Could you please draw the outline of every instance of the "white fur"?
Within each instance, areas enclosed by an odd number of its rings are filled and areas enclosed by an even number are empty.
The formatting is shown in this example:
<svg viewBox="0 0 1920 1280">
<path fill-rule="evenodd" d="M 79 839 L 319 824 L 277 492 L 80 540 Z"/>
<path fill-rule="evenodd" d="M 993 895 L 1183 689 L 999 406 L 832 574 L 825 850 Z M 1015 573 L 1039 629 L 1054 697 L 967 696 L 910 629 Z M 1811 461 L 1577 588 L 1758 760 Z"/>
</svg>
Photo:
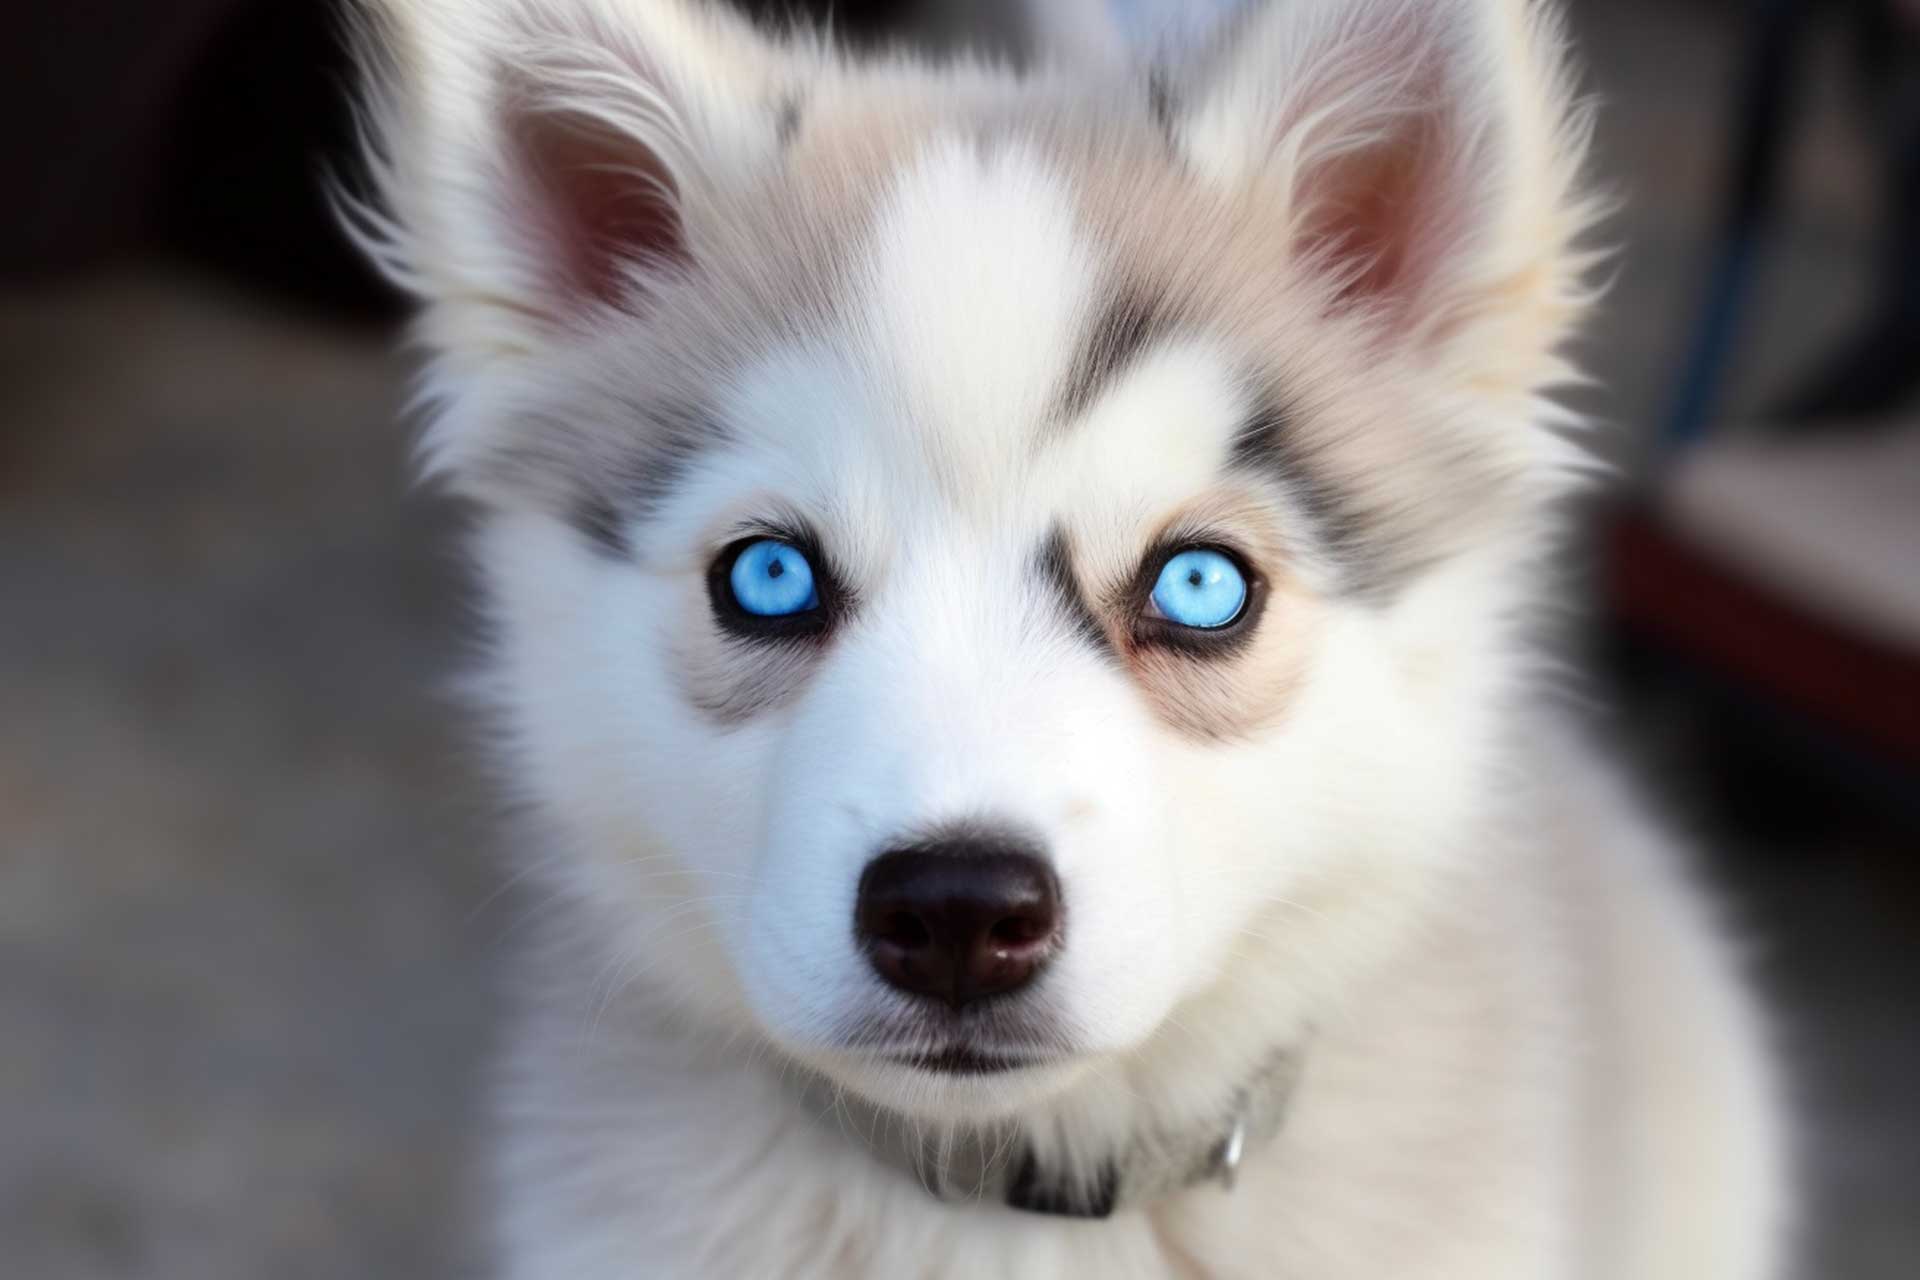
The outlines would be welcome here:
<svg viewBox="0 0 1920 1280">
<path fill-rule="evenodd" d="M 1577 464 L 1543 391 L 1567 375 L 1557 347 L 1585 295 L 1578 138 L 1548 18 L 1515 0 L 1293 0 L 1261 9 L 1179 73 L 1180 124 L 1160 139 L 1105 40 L 1083 70 L 848 64 L 811 45 L 784 47 L 663 0 L 513 0 L 479 15 L 427 0 L 393 0 L 373 29 L 400 51 L 372 106 L 382 204 L 356 215 L 371 248 L 426 300 L 431 466 L 485 505 L 475 548 L 497 633 L 484 685 L 544 883 L 564 904 L 528 974 L 499 1097 L 497 1244 L 507 1276 L 1465 1277 L 1762 1280 L 1780 1265 L 1784 1156 L 1765 1049 L 1726 952 L 1662 839 L 1537 700 L 1526 636 L 1557 495 Z M 1045 840 L 1073 927 L 1025 1012 L 1066 1050 L 1044 1068 L 958 1079 L 886 1062 L 846 1040 L 864 1019 L 912 1012 L 869 971 L 848 927 L 861 868 L 901 833 L 978 816 L 1014 821 Z M 1085 1171 L 1134 1133 L 1211 1124 L 1263 1057 L 1301 1046 L 1306 1074 L 1280 1138 L 1252 1157 L 1235 1192 L 1201 1187 L 1093 1224 L 934 1200 L 830 1116 L 811 1115 L 785 1077 L 800 1063 L 912 1125 L 940 1130 L 1003 1116 L 1050 1162 Z M 549 106 L 609 124 L 668 171 L 694 265 L 636 265 L 621 304 L 556 295 L 539 227 L 518 221 L 488 70 L 499 61 L 560 83 Z M 1076 634 L 1032 563 L 1056 529 L 1095 608 L 1124 590 L 1154 539 L 1183 520 L 1209 520 L 1258 548 L 1276 585 L 1253 655 L 1214 669 L 1104 656 Z M 753 519 L 806 519 L 858 594 L 857 614 L 816 656 L 763 670 L 715 634 L 704 583 L 712 556 Z M 1328 174 L 1439 101 L 1435 160 L 1414 195 L 1463 210 L 1382 297 L 1343 293 L 1366 267 L 1301 243 Z M 1351 592 L 1300 484 L 1231 473 L 1232 441 L 1249 414 L 1248 360 L 1269 361 L 1298 404 L 1303 455 L 1357 504 L 1364 556 L 1399 564 L 1391 591 Z M 700 397 L 714 427 L 613 556 L 593 548 L 550 502 L 552 484 L 592 482 L 645 440 L 644 406 L 665 392 Z M 1063 373 L 1116 278 L 1180 296 L 1181 315 L 1069 425 L 1046 427 Z M 497 470 L 504 450 L 558 451 L 564 480 Z M 728 719 L 696 694 L 753 675 L 751 713 Z M 772 121 L 785 94 L 803 95 L 789 156 Z M 1152 176 L 1103 186 L 1109 165 Z"/>
</svg>

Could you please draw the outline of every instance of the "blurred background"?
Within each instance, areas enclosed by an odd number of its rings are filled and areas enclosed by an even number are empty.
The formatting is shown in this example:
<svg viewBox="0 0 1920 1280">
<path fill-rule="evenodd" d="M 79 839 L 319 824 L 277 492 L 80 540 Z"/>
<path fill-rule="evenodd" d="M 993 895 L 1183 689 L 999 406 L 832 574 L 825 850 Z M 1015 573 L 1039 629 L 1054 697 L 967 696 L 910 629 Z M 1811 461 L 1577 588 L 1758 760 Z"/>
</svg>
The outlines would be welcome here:
<svg viewBox="0 0 1920 1280">
<path fill-rule="evenodd" d="M 501 958 L 530 909 L 488 847 L 490 804 L 445 689 L 466 629 L 453 508 L 409 482 L 404 362 L 392 352 L 402 307 L 344 246 L 318 193 L 349 132 L 337 12 L 321 0 L 74 0 L 12 11 L 1 59 L 0 206 L 0 1272 L 19 1277 L 436 1277 L 464 1272 L 463 1185 Z M 1575 0 L 1570 12 L 1589 88 L 1603 101 L 1596 172 L 1622 199 L 1612 289 L 1581 352 L 1598 385 L 1578 394 L 1622 480 L 1585 513 L 1569 635 L 1599 724 L 1681 825 L 1701 837 L 1776 1008 L 1806 1126 L 1811 1203 L 1805 1277 L 1874 1280 L 1920 1275 L 1920 439 L 1920 11 L 1914 0 Z M 835 25 L 851 41 L 940 24 L 922 5 L 838 0 Z"/>
</svg>

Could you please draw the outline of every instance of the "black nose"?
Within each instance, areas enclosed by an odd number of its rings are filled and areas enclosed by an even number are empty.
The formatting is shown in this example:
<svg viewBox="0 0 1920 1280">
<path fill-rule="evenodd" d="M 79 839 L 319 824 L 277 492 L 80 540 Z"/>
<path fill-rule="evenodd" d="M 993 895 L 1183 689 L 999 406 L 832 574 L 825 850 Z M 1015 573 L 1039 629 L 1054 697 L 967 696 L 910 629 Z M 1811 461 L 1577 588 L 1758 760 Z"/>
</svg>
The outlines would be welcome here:
<svg viewBox="0 0 1920 1280">
<path fill-rule="evenodd" d="M 866 867 L 859 885 L 854 929 L 881 978 L 902 991 L 941 999 L 956 1008 L 976 1000 L 1017 989 L 1029 981 L 1058 946 L 1061 920 L 1059 883 L 1048 865 L 1018 842 L 1004 839 L 965 838 L 930 842 L 881 854 Z"/>
</svg>

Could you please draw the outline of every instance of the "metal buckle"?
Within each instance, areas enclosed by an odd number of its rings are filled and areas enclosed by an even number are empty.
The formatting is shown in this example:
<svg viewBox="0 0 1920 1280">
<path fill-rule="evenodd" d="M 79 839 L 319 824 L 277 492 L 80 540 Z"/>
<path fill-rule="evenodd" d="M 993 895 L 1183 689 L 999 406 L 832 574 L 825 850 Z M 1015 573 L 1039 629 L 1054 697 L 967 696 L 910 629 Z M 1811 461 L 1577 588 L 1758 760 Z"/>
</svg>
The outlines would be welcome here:
<svg viewBox="0 0 1920 1280">
<path fill-rule="evenodd" d="M 1238 1168 L 1244 1153 L 1247 1125 L 1246 1113 L 1244 1107 L 1236 1115 L 1231 1128 L 1216 1146 L 1212 1157 L 1210 1176 L 1218 1181 L 1226 1191 L 1234 1190 Z"/>
</svg>

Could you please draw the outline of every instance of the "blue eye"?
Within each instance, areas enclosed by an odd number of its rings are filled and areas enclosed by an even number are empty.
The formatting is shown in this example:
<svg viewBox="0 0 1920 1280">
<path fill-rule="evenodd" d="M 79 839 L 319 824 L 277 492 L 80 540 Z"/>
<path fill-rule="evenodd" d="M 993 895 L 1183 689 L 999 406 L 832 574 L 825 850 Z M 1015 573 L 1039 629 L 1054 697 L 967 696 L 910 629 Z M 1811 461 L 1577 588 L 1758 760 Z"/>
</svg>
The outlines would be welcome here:
<svg viewBox="0 0 1920 1280">
<path fill-rule="evenodd" d="M 1190 548 L 1173 553 L 1161 570 L 1151 596 L 1152 604 L 1163 617 L 1178 625 L 1198 629 L 1212 629 L 1226 626 L 1240 616 L 1249 592 L 1244 574 L 1229 555 L 1207 548 Z"/>
<path fill-rule="evenodd" d="M 748 614 L 763 617 L 779 617 L 795 615 L 817 608 L 819 603 L 812 567 L 804 554 L 791 543 L 769 538 L 748 543 L 735 557 L 729 575 L 729 583 L 735 602 Z"/>
</svg>

